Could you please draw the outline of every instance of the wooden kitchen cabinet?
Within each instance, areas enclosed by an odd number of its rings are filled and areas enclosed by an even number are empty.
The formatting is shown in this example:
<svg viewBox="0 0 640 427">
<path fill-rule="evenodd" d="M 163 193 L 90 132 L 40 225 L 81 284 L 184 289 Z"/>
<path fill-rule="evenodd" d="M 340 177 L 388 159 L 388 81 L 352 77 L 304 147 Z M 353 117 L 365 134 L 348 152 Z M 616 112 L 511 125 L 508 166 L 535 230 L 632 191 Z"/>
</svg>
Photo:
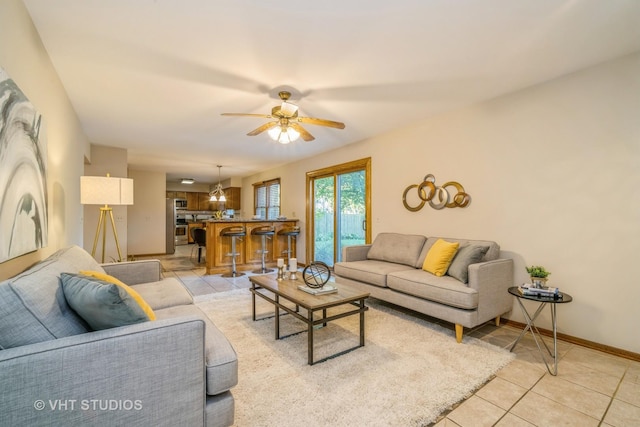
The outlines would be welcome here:
<svg viewBox="0 0 640 427">
<path fill-rule="evenodd" d="M 187 210 L 200 210 L 199 205 L 199 194 L 201 193 L 193 192 L 188 192 L 186 193 L 187 205 Z"/>
<path fill-rule="evenodd" d="M 229 187 L 223 189 L 226 198 L 225 209 L 229 209 L 240 210 L 241 208 L 241 187 Z"/>
<path fill-rule="evenodd" d="M 186 199 L 187 195 L 187 193 L 183 191 L 167 191 L 166 193 L 166 197 L 172 199 Z"/>
<path fill-rule="evenodd" d="M 203 192 L 199 192 L 198 194 L 197 192 L 198 200 L 198 210 L 208 211 L 212 211 L 217 210 L 216 207 L 217 202 L 211 202 L 209 201 L 210 197 L 208 193 Z"/>
</svg>

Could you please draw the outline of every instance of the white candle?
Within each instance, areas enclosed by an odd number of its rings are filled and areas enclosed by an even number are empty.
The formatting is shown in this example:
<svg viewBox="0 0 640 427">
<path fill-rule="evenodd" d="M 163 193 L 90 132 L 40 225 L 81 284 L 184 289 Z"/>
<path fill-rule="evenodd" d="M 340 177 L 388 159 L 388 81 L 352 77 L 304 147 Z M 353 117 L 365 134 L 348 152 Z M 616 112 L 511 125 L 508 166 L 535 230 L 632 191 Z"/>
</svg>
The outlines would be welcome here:
<svg viewBox="0 0 640 427">
<path fill-rule="evenodd" d="M 289 270 L 292 271 L 296 271 L 297 269 L 297 259 L 295 258 L 291 258 L 289 261 Z"/>
<path fill-rule="evenodd" d="M 277 267 L 283 267 L 284 265 L 284 259 L 282 258 L 278 258 L 277 261 Z"/>
</svg>

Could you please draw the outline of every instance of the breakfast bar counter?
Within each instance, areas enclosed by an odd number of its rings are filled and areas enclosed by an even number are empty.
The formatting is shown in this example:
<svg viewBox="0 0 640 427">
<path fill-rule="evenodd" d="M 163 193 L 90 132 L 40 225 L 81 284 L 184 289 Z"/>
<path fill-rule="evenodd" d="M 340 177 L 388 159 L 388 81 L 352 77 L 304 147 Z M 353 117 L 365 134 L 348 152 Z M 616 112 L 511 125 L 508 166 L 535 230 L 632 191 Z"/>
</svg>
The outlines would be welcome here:
<svg viewBox="0 0 640 427">
<path fill-rule="evenodd" d="M 266 226 L 272 226 L 275 231 L 274 236 L 266 240 L 266 247 L 265 262 L 268 268 L 275 268 L 277 258 L 286 258 L 287 236 L 277 235 L 280 230 L 297 226 L 298 219 L 264 220 L 222 219 L 205 221 L 206 229 L 206 266 L 207 274 L 216 274 L 229 272 L 232 266 L 231 247 L 231 237 L 224 237 L 220 235 L 222 230 L 229 227 L 244 227 L 246 233 L 244 237 L 236 238 L 236 255 L 235 264 L 238 271 L 254 270 L 260 268 L 262 260 L 261 250 L 262 246 L 262 238 L 258 235 L 252 235 L 252 230 Z M 296 239 L 292 239 L 292 252 L 296 253 Z"/>
</svg>

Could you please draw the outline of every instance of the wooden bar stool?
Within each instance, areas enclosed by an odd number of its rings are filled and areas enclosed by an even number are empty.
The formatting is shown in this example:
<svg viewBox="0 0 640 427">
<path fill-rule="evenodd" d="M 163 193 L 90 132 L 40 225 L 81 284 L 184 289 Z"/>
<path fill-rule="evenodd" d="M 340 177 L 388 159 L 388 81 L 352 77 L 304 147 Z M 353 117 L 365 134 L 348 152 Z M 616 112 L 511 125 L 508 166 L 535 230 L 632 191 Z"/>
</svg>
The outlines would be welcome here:
<svg viewBox="0 0 640 427">
<path fill-rule="evenodd" d="M 286 261 L 285 265 L 288 266 L 290 258 L 294 258 L 297 256 L 293 252 L 291 242 L 292 244 L 292 238 L 296 239 L 300 232 L 300 228 L 297 226 L 288 227 L 281 229 L 278 233 L 278 235 L 285 236 L 287 237 L 287 249 L 281 252 L 286 255 Z"/>
<path fill-rule="evenodd" d="M 264 274 L 273 271 L 273 269 L 266 268 L 265 255 L 270 251 L 267 251 L 266 242 L 267 239 L 271 239 L 274 234 L 275 234 L 275 230 L 273 226 L 260 226 L 252 229 L 251 234 L 257 236 L 261 236 L 261 249 L 256 252 L 261 253 L 261 268 L 253 271 L 252 272 L 256 274 Z"/>
<path fill-rule="evenodd" d="M 225 255 L 232 257 L 232 272 L 222 274 L 222 277 L 239 277 L 244 275 L 245 273 L 237 272 L 236 267 L 236 256 L 241 254 L 236 252 L 236 239 L 246 236 L 246 229 L 242 226 L 233 226 L 224 228 L 220 232 L 220 237 L 231 237 L 231 252 Z"/>
</svg>

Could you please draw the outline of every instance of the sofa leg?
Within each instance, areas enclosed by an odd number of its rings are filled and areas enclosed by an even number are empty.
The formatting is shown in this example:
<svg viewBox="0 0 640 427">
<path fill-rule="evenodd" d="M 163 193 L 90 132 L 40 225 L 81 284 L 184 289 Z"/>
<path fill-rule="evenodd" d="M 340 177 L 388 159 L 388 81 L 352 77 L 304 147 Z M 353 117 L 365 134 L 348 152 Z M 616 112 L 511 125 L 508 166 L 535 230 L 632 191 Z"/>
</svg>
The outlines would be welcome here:
<svg viewBox="0 0 640 427">
<path fill-rule="evenodd" d="M 457 344 L 462 342 L 463 332 L 463 326 L 459 324 L 455 324 L 455 330 Z"/>
<path fill-rule="evenodd" d="M 500 316 L 497 316 L 495 319 L 495 326 L 500 326 Z"/>
</svg>

